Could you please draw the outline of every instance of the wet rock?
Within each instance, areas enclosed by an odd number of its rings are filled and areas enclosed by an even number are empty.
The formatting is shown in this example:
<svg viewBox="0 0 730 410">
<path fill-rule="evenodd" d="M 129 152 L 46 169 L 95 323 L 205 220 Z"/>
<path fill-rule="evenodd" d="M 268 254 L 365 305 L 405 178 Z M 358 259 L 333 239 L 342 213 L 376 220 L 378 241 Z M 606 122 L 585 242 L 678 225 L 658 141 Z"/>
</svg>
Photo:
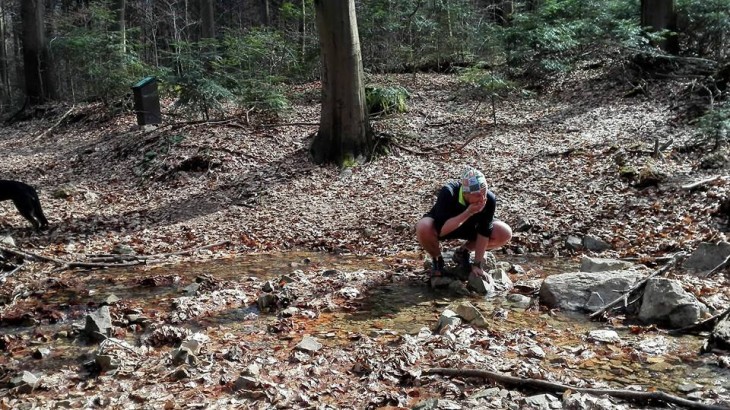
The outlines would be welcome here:
<svg viewBox="0 0 730 410">
<path fill-rule="evenodd" d="M 451 310 L 447 309 L 440 315 L 439 321 L 436 326 L 435 333 L 441 333 L 441 331 L 447 329 L 452 330 L 456 328 L 461 325 L 461 319 L 457 313 Z"/>
<path fill-rule="evenodd" d="M 621 340 L 617 332 L 613 330 L 594 330 L 589 332 L 588 336 L 588 340 L 596 342 L 609 343 L 617 343 L 621 341 Z"/>
<path fill-rule="evenodd" d="M 582 243 L 584 248 L 588 250 L 593 251 L 599 252 L 611 249 L 610 244 L 598 237 L 593 235 L 586 235 L 583 239 Z"/>
<path fill-rule="evenodd" d="M 730 350 L 730 316 L 726 316 L 726 317 L 718 322 L 713 329 L 707 342 L 707 346 L 704 350 L 708 351 L 713 349 Z"/>
<path fill-rule="evenodd" d="M 248 365 L 244 371 L 243 371 L 242 375 L 252 377 L 256 377 L 257 379 L 260 375 L 260 367 L 257 363 L 253 363 L 249 365 Z"/>
<path fill-rule="evenodd" d="M 499 396 L 501 388 L 497 387 L 481 390 L 475 393 L 471 396 L 468 398 L 472 399 L 474 399 L 489 398 Z"/>
<path fill-rule="evenodd" d="M 117 296 L 113 294 L 109 294 L 102 303 L 102 307 L 104 305 L 115 305 L 120 300 Z"/>
<path fill-rule="evenodd" d="M 703 386 L 696 383 L 691 382 L 689 383 L 684 383 L 678 386 L 677 389 L 679 391 L 686 394 L 689 393 L 700 390 L 704 387 Z"/>
<path fill-rule="evenodd" d="M 25 394 L 31 393 L 34 389 L 38 387 L 40 383 L 40 379 L 32 373 L 27 371 L 23 371 L 23 372 L 12 378 L 9 383 L 10 386 L 17 389 L 18 393 Z"/>
<path fill-rule="evenodd" d="M 271 307 L 275 307 L 278 299 L 276 295 L 268 293 L 262 295 L 258 297 L 257 304 L 258 308 L 262 311 L 268 311 Z"/>
<path fill-rule="evenodd" d="M 269 280 L 269 281 L 264 282 L 264 283 L 262 286 L 262 291 L 268 293 L 274 292 L 274 291 L 276 287 L 273 282 Z"/>
<path fill-rule="evenodd" d="M 431 276 L 429 282 L 432 289 L 439 289 L 448 288 L 455 279 L 450 277 L 444 276 Z"/>
<path fill-rule="evenodd" d="M 554 409 L 558 409 L 562 408 L 562 402 L 556 397 L 550 394 L 539 394 L 541 395 L 530 396 L 523 399 L 524 404 L 529 407 L 535 409 L 545 410 Z"/>
<path fill-rule="evenodd" d="M 677 281 L 663 278 L 653 278 L 648 281 L 646 285 L 639 312 L 638 318 L 646 323 L 666 324 L 672 328 L 681 328 L 695 323 L 700 317 L 703 306 L 694 296 L 683 289 L 681 283 Z"/>
<path fill-rule="evenodd" d="M 299 308 L 292 306 L 289 307 L 281 311 L 280 313 L 282 317 L 291 317 L 295 315 L 299 312 Z"/>
<path fill-rule="evenodd" d="M 295 349 L 307 353 L 315 353 L 321 349 L 322 345 L 316 338 L 309 336 L 305 336 L 300 343 L 296 345 Z"/>
<path fill-rule="evenodd" d="M 257 388 L 261 385 L 256 377 L 245 376 L 240 376 L 234 383 L 234 391 L 243 390 L 252 390 Z"/>
<path fill-rule="evenodd" d="M 526 309 L 530 306 L 532 302 L 531 298 L 525 295 L 519 294 L 509 294 L 506 299 L 513 307 L 521 309 Z"/>
<path fill-rule="evenodd" d="M 95 363 L 102 372 L 108 372 L 117 369 L 119 366 L 119 360 L 115 356 L 111 355 L 103 354 L 98 354 L 94 359 Z"/>
<path fill-rule="evenodd" d="M 187 368 L 183 367 L 179 367 L 181 368 L 176 369 L 171 376 L 174 380 L 178 381 L 190 378 L 190 374 Z"/>
<path fill-rule="evenodd" d="M 322 273 L 322 276 L 327 277 L 335 277 L 339 275 L 340 273 L 338 270 L 334 269 L 330 269 L 325 271 Z"/>
<path fill-rule="evenodd" d="M 178 366 L 184 364 L 197 365 L 198 359 L 192 351 L 186 347 L 182 347 L 172 350 L 170 355 L 172 360 L 173 365 Z"/>
<path fill-rule="evenodd" d="M 583 242 L 581 238 L 576 236 L 568 236 L 565 243 L 565 247 L 570 250 L 577 251 L 583 249 Z"/>
<path fill-rule="evenodd" d="M 32 357 L 35 359 L 43 359 L 49 356 L 51 352 L 51 350 L 47 348 L 42 347 L 37 349 L 33 352 Z"/>
<path fill-rule="evenodd" d="M 111 252 L 112 254 L 123 255 L 132 255 L 136 254 L 136 251 L 130 246 L 126 244 L 123 244 L 119 243 L 121 244 L 117 244 L 112 248 Z"/>
<path fill-rule="evenodd" d="M 487 326 L 486 320 L 483 315 L 475 306 L 468 302 L 463 302 L 456 306 L 454 310 L 457 315 L 467 322 L 474 325 L 479 327 L 486 328 Z"/>
<path fill-rule="evenodd" d="M 472 273 L 470 273 L 468 281 L 468 288 L 479 294 L 484 295 L 489 295 L 495 293 L 495 288 L 494 281 L 492 277 L 488 275 L 484 278 L 478 276 Z"/>
<path fill-rule="evenodd" d="M 717 266 L 725 260 L 730 254 L 730 243 L 726 242 L 718 242 L 717 244 L 709 243 L 701 243 L 697 248 L 683 264 L 683 268 L 695 273 L 700 273 L 709 271 Z"/>
<path fill-rule="evenodd" d="M 93 340 L 103 340 L 111 334 L 112 326 L 112 320 L 108 306 L 102 306 L 100 309 L 86 316 L 85 322 L 85 326 L 82 331 L 86 336 Z"/>
<path fill-rule="evenodd" d="M 526 356 L 534 358 L 538 358 L 540 359 L 545 358 L 546 354 L 544 350 L 539 346 L 532 346 L 528 348 L 526 352 L 525 351 Z"/>
<path fill-rule="evenodd" d="M 604 397 L 600 397 L 574 392 L 569 395 L 564 395 L 563 403 L 562 404 L 564 410 L 619 410 L 628 409 L 629 407 L 619 404 L 614 403 L 608 398 Z"/>
<path fill-rule="evenodd" d="M 526 232 L 530 230 L 533 226 L 533 224 L 528 218 L 524 217 L 519 217 L 513 228 L 515 233 L 516 232 Z"/>
<path fill-rule="evenodd" d="M 583 256 L 581 260 L 581 264 L 580 271 L 585 272 L 597 272 L 621 270 L 627 269 L 634 265 L 631 262 L 614 259 L 604 258 L 595 258 Z"/>
<path fill-rule="evenodd" d="M 4 245 L 8 245 L 12 247 L 16 247 L 16 244 L 13 238 L 9 235 L 4 235 L 0 236 L 0 244 Z"/>
<path fill-rule="evenodd" d="M 243 355 L 243 350 L 237 345 L 235 345 L 229 349 L 228 350 L 224 355 L 224 359 L 231 361 L 239 361 L 242 359 Z"/>
<path fill-rule="evenodd" d="M 584 272 L 567 273 L 549 276 L 542 283 L 539 293 L 540 301 L 551 308 L 559 308 L 565 310 L 577 311 L 588 310 L 587 304 L 593 292 L 598 293 L 603 300 L 613 300 L 620 296 L 621 292 L 628 289 L 644 276 L 640 272 L 632 270 L 590 273 Z"/>
<path fill-rule="evenodd" d="M 182 288 L 182 293 L 183 293 L 187 296 L 193 296 L 197 295 L 199 290 L 201 286 L 201 284 L 196 282 L 194 282 Z"/>
<path fill-rule="evenodd" d="M 505 269 L 503 268 L 494 269 L 489 271 L 488 275 L 492 277 L 495 288 L 503 291 L 512 289 L 514 286 L 512 281 L 506 271 L 510 268 Z"/>
</svg>

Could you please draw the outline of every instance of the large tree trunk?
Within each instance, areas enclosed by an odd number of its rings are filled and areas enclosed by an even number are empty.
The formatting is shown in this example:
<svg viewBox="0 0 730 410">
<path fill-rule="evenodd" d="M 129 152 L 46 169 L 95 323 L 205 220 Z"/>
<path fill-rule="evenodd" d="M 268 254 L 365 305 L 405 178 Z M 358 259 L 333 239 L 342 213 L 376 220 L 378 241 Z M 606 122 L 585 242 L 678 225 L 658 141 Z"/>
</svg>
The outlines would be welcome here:
<svg viewBox="0 0 730 410">
<path fill-rule="evenodd" d="M 652 31 L 658 31 L 666 29 L 671 31 L 676 32 L 677 28 L 677 16 L 675 10 L 675 0 L 641 0 L 641 27 L 647 27 Z M 671 35 L 664 40 L 657 43 L 656 45 L 663 50 L 673 54 L 678 54 L 679 50 L 679 44 L 677 35 Z"/>
<path fill-rule="evenodd" d="M 312 143 L 310 150 L 314 161 L 319 164 L 326 163 L 335 163 L 341 166 L 350 164 L 354 161 L 370 157 L 373 140 L 366 110 L 362 60 L 356 18 L 354 0 L 315 0 L 316 20 L 319 31 L 322 65 L 322 104 L 319 130 Z"/>
<path fill-rule="evenodd" d="M 54 98 L 54 86 L 49 53 L 44 32 L 44 4 L 42 0 L 22 0 L 21 5 L 22 35 L 24 70 L 26 94 L 32 104 L 41 103 Z"/>
</svg>

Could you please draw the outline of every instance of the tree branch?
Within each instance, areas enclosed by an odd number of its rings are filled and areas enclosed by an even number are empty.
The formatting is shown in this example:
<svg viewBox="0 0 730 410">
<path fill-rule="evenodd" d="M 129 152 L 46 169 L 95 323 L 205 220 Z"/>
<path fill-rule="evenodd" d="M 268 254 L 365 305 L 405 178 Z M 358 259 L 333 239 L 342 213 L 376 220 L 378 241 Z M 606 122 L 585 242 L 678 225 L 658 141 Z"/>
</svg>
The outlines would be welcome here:
<svg viewBox="0 0 730 410">
<path fill-rule="evenodd" d="M 457 377 L 472 377 L 488 379 L 505 384 L 561 393 L 569 390 L 597 396 L 607 395 L 621 399 L 635 401 L 659 401 L 679 405 L 690 409 L 717 410 L 728 409 L 723 406 L 709 405 L 700 403 L 659 391 L 646 392 L 642 391 L 587 388 L 576 387 L 535 379 L 516 377 L 501 373 L 483 370 L 469 369 L 439 368 L 430 368 L 422 372 L 427 375 L 439 375 Z"/>
</svg>

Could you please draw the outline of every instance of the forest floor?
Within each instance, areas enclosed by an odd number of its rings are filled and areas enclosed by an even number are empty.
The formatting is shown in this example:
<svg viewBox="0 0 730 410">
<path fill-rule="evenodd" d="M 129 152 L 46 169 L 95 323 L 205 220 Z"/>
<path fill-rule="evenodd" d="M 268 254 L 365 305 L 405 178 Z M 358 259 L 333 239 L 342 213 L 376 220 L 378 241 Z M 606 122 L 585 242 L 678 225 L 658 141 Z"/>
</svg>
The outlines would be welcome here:
<svg viewBox="0 0 730 410">
<path fill-rule="evenodd" d="M 498 200 L 497 217 L 515 227 L 531 225 L 530 229 L 516 231 L 510 244 L 495 255 L 527 254 L 553 258 L 581 255 L 565 246 L 568 236 L 596 235 L 612 246 L 600 256 L 631 258 L 653 265 L 654 258 L 695 249 L 700 242 L 727 240 L 726 218 L 717 211 L 730 193 L 728 169 L 706 169 L 708 153 L 681 149 L 696 139 L 696 131 L 685 123 L 678 102 L 686 98 L 686 83 L 649 83 L 646 94 L 624 98 L 632 86 L 613 65 L 587 64 L 573 74 L 552 80 L 539 94 L 514 96 L 497 102 L 495 125 L 490 103 L 470 97 L 454 76 L 434 74 L 372 76 L 368 82 L 382 86 L 403 85 L 411 94 L 408 113 L 372 121 L 375 130 L 397 136 L 389 155 L 348 169 L 313 165 L 308 159 L 308 142 L 317 129 L 319 84 L 315 83 L 290 89 L 293 108 L 277 117 L 241 113 L 208 123 L 188 122 L 163 108 L 163 126 L 140 130 L 133 114 L 107 118 L 96 105 L 53 107 L 42 118 L 0 127 L 0 175 L 36 186 L 51 229 L 35 233 L 8 201 L 0 205 L 2 229 L 13 237 L 17 251 L 26 255 L 26 265 L 0 282 L 0 325 L 14 324 L 25 301 L 52 288 L 78 286 L 78 275 L 64 263 L 165 262 L 205 261 L 247 254 L 302 250 L 381 257 L 393 261 L 394 271 L 421 276 L 423 257 L 412 227 L 431 206 L 442 183 L 455 178 L 466 163 L 482 170 Z M 403 374 L 391 381 L 387 372 L 367 371 L 354 358 L 335 375 L 326 373 L 323 362 L 288 359 L 289 376 L 257 373 L 248 385 L 229 372 L 206 381 L 169 377 L 174 368 L 144 372 L 148 363 L 139 364 L 121 383 L 119 376 L 59 381 L 72 371 L 64 368 L 30 396 L 16 391 L 0 400 L 0 408 L 89 405 L 100 406 L 172 408 L 196 405 L 217 407 L 366 407 L 414 405 L 426 390 L 435 397 L 448 397 L 466 408 L 467 387 L 430 376 L 420 393 L 403 385 Z M 428 364 L 424 342 L 402 341 L 371 345 L 359 340 L 353 350 L 374 352 L 385 360 L 405 360 L 409 366 Z M 0 339 L 0 389 L 19 370 L 18 357 L 35 345 L 26 337 Z M 689 281 L 686 287 L 699 293 L 717 291 L 722 302 L 730 299 L 722 274 L 713 282 Z M 329 380 L 328 400 L 317 401 L 318 383 L 288 384 L 298 370 L 314 380 Z M 384 270 L 361 282 L 392 283 L 393 271 Z M 258 292 L 242 281 L 226 284 L 242 292 Z M 232 395 L 233 385 L 260 392 L 256 395 Z M 211 353 L 230 351 L 231 343 L 221 339 Z M 141 388 L 129 379 L 155 381 L 155 389 Z M 134 346 L 121 349 L 137 356 L 151 354 Z M 681 186 L 717 176 L 695 190 Z M 124 388 L 146 394 L 119 396 L 118 383 Z M 660 145 L 672 142 L 658 157 L 654 155 L 657 138 Z M 82 393 L 58 399 L 64 387 Z M 41 323 L 50 320 L 36 311 L 27 313 Z M 647 174 L 656 177 L 657 183 L 640 186 Z M 382 383 L 364 395 L 362 385 Z M 67 313 L 66 319 L 84 319 L 80 312 Z M 337 359 L 319 357 L 335 370 Z M 544 379 L 574 380 L 537 373 Z M 125 313 L 120 307 L 111 311 L 120 318 Z M 248 302 L 256 301 L 256 294 L 247 293 Z M 619 171 L 636 170 L 634 178 Z M 246 357 L 266 354 L 250 350 Z"/>
</svg>

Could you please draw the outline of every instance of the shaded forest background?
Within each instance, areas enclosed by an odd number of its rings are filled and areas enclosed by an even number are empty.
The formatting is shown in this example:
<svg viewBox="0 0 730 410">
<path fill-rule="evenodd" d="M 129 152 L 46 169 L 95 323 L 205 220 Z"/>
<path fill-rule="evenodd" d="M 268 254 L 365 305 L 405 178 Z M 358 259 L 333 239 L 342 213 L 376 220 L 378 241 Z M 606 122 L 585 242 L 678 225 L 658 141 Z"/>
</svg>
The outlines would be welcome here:
<svg viewBox="0 0 730 410">
<path fill-rule="evenodd" d="M 220 118 L 234 111 L 248 115 L 262 114 L 267 121 L 289 108 L 286 87 L 319 78 L 321 62 L 312 1 L 142 0 L 0 0 L 0 81 L 0 112 L 8 122 L 43 114 L 43 110 L 17 110 L 50 102 L 99 103 L 110 116 L 133 109 L 130 87 L 147 75 L 159 78 L 161 96 L 174 101 L 173 112 L 194 119 Z M 620 0 L 606 1 L 542 0 L 511 1 L 483 0 L 461 1 L 448 0 L 356 1 L 361 50 L 366 73 L 416 72 L 421 71 L 454 72 L 465 86 L 465 92 L 495 104 L 507 93 L 534 93 L 549 82 L 551 74 L 572 70 L 578 62 L 608 55 L 626 63 L 629 93 L 647 93 L 647 79 L 684 77 L 692 82 L 692 98 L 685 106 L 689 121 L 696 121 L 702 142 L 716 147 L 726 142 L 730 121 L 730 109 L 726 98 L 730 72 L 730 0 Z M 405 90 L 373 85 L 366 89 L 370 114 L 404 108 Z"/>
</svg>

